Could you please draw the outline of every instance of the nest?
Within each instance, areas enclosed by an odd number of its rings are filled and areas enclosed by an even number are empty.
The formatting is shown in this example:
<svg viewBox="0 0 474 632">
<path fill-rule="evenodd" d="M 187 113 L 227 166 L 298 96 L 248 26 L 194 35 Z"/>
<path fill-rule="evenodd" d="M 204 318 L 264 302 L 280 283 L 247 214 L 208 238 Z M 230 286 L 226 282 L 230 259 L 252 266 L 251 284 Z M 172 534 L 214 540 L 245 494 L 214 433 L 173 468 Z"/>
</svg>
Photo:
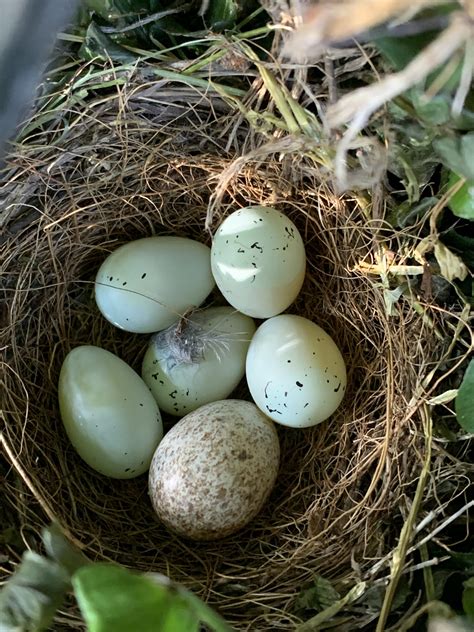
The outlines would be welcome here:
<svg viewBox="0 0 474 632">
<path fill-rule="evenodd" d="M 7 477 L 6 497 L 31 533 L 54 519 L 91 559 L 115 561 L 136 570 L 161 572 L 188 587 L 217 608 L 239 630 L 287 630 L 300 620 L 294 605 L 299 592 L 316 573 L 348 588 L 394 548 L 401 524 L 400 507 L 405 507 L 404 497 L 413 492 L 424 458 L 420 383 L 441 352 L 434 330 L 405 302 L 395 306 L 395 315 L 389 317 L 381 286 L 361 271 L 360 262 L 375 263 L 378 253 L 400 251 L 402 238 L 381 221 L 368 220 L 362 204 L 333 195 L 313 161 L 288 147 L 283 157 L 256 152 L 235 164 L 239 145 L 248 141 L 249 130 L 244 122 L 233 128 L 233 113 L 221 98 L 169 85 L 159 106 L 151 97 L 154 84 L 144 84 L 138 74 L 112 97 L 89 102 L 68 126 L 58 117 L 10 156 L 4 179 L 3 217 L 4 319 L 0 343 L 6 357 L 4 443 L 8 460 L 18 477 Z M 157 520 L 147 496 L 147 475 L 126 481 L 108 479 L 91 470 L 76 454 L 64 433 L 57 402 L 58 375 L 65 355 L 77 345 L 92 344 L 111 350 L 137 370 L 149 337 L 122 332 L 105 321 L 94 304 L 93 283 L 98 266 L 111 251 L 130 240 L 155 234 L 183 235 L 210 244 L 211 232 L 229 212 L 249 204 L 271 205 L 286 213 L 298 226 L 306 245 L 308 264 L 304 287 L 289 312 L 306 316 L 330 332 L 342 351 L 348 365 L 348 390 L 342 405 L 329 421 L 305 431 L 278 427 L 282 450 L 281 468 L 273 495 L 257 518 L 242 532 L 218 542 L 194 543 L 170 534 Z M 62 615 L 62 627 L 81 627 L 73 609 Z M 233 396 L 250 398 L 244 383 Z M 234 129 L 231 143 L 217 130 Z M 223 299 L 215 292 L 209 303 L 222 305 Z"/>
</svg>

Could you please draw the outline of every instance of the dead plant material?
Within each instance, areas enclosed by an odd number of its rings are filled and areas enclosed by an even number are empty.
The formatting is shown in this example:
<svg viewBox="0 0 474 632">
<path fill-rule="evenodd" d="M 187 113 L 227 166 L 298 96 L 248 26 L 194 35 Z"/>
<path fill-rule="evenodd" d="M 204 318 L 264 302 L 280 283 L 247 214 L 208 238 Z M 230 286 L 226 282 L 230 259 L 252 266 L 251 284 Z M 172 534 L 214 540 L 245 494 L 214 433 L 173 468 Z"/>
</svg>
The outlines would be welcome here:
<svg viewBox="0 0 474 632">
<path fill-rule="evenodd" d="M 407 20 L 415 15 L 423 8 L 438 3 L 431 0 L 338 0 L 331 2 L 324 2 L 311 5 L 303 10 L 301 18 L 302 24 L 288 41 L 285 52 L 292 59 L 300 61 L 317 58 L 324 50 L 333 45 L 355 38 L 370 29 L 395 18 L 398 22 Z"/>
<path fill-rule="evenodd" d="M 376 262 L 379 248 L 400 252 L 403 238 L 378 219 L 372 222 L 355 201 L 338 199 L 319 178 L 311 160 L 289 146 L 280 160 L 269 152 L 242 160 L 235 169 L 236 154 L 228 152 L 217 133 L 232 117 L 223 100 L 194 91 L 194 100 L 185 108 L 181 87 L 166 86 L 166 104 L 153 99 L 153 82 L 144 83 L 132 75 L 114 96 L 89 101 L 68 125 L 65 110 L 10 155 L 2 186 L 2 295 L 6 312 L 0 335 L 3 358 L 1 380 L 3 418 L 2 439 L 11 471 L 6 481 L 5 501 L 20 515 L 23 531 L 33 535 L 54 517 L 73 541 L 95 559 L 116 561 L 134 569 L 163 573 L 190 588 L 214 606 L 240 631 L 288 630 L 301 621 L 293 606 L 299 591 L 317 572 L 345 587 L 385 572 L 398 536 L 395 524 L 407 512 L 426 454 L 420 412 L 431 387 L 425 379 L 450 344 L 438 341 L 431 322 L 442 332 L 447 316 L 441 309 L 423 306 L 432 319 L 421 319 L 405 298 L 395 305 L 395 317 L 387 316 L 382 289 L 358 264 Z M 281 472 L 269 502 L 248 528 L 218 543 L 192 543 L 171 534 L 157 521 L 148 498 L 146 476 L 127 481 L 110 480 L 89 469 L 71 447 L 60 420 L 57 398 L 58 375 L 65 355 L 76 345 L 93 344 L 109 349 L 138 370 L 149 337 L 120 332 L 102 318 L 93 299 L 93 282 L 97 269 L 108 253 L 127 241 L 157 233 L 183 235 L 209 243 L 211 232 L 227 213 L 248 204 L 270 204 L 287 213 L 298 226 L 307 246 L 308 270 L 303 290 L 290 311 L 306 316 L 331 332 L 347 361 L 349 387 L 343 404 L 331 420 L 312 429 L 298 431 L 278 427 L 282 449 Z M 74 608 L 61 613 L 60 628 L 81 626 Z M 458 495 L 463 493 L 464 479 L 446 468 L 444 476 Z M 249 131 L 244 124 L 235 129 L 234 142 L 244 144 Z M 250 397 L 243 383 L 233 396 Z M 223 299 L 216 291 L 209 303 L 221 304 Z M 433 447 L 434 457 L 442 465 L 444 456 Z"/>
<path fill-rule="evenodd" d="M 358 137 L 373 114 L 395 98 L 426 79 L 431 73 L 453 57 L 460 49 L 464 49 L 464 57 L 460 83 L 452 105 L 453 116 L 461 112 L 472 81 L 474 62 L 474 51 L 472 43 L 474 29 L 470 12 L 472 8 L 466 4 L 465 11 L 453 11 L 448 24 L 435 40 L 425 47 L 402 71 L 385 76 L 379 81 L 352 91 L 340 97 L 337 101 L 330 104 L 327 110 L 326 121 L 329 128 L 333 130 L 347 127 L 337 148 L 334 164 L 335 180 L 340 191 L 371 186 L 364 173 L 359 171 L 350 174 L 347 164 L 347 157 L 351 150 L 360 151 L 361 146 L 371 141 Z M 399 21 L 408 19 L 425 6 L 433 3 L 426 0 L 411 3 L 407 0 L 384 0 L 380 2 L 369 0 L 354 0 L 347 2 L 317 5 L 309 10 L 309 16 L 303 17 L 303 24 L 288 41 L 285 50 L 287 55 L 295 61 L 319 58 L 332 45 L 365 32 L 372 27 L 396 16 Z M 375 155 L 374 164 L 383 166 L 371 174 L 372 184 L 383 176 L 384 166 L 380 158 L 379 143 L 372 138 L 372 151 Z"/>
</svg>

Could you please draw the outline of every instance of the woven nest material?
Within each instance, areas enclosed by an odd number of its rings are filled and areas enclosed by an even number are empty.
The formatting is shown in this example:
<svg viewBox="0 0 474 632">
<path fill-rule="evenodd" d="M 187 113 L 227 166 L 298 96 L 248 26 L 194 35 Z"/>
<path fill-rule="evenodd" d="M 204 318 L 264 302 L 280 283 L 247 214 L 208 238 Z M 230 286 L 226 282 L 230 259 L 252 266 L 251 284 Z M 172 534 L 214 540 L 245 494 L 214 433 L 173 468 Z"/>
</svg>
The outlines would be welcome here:
<svg viewBox="0 0 474 632">
<path fill-rule="evenodd" d="M 299 620 L 294 607 L 298 592 L 316 572 L 349 587 L 394 547 L 401 523 L 399 507 L 405 494 L 412 494 L 424 457 L 419 384 L 440 353 L 433 331 L 406 303 L 395 306 L 396 314 L 389 318 L 380 286 L 360 271 L 360 261 L 374 263 L 377 252 L 400 250 L 400 236 L 381 221 L 368 221 L 359 203 L 332 195 L 314 163 L 289 147 L 283 157 L 269 154 L 235 164 L 239 145 L 249 137 L 246 124 L 232 128 L 229 107 L 220 99 L 169 85 L 165 103 L 156 103 L 152 84 L 143 85 L 138 78 L 109 99 L 89 102 L 68 127 L 58 118 L 11 156 L 5 173 L 2 222 L 6 238 L 2 247 L 4 318 L 0 344 L 5 354 L 5 445 L 8 459 L 20 481 L 7 477 L 7 499 L 32 531 L 56 519 L 69 537 L 93 559 L 115 561 L 135 569 L 165 573 L 213 604 L 231 624 L 242 630 L 288 630 Z M 329 421 L 307 431 L 278 427 L 282 449 L 281 470 L 272 496 L 258 517 L 246 529 L 222 541 L 196 544 L 173 535 L 157 522 L 147 495 L 147 476 L 127 481 L 109 480 L 88 468 L 68 443 L 59 415 L 57 397 L 58 374 L 65 355 L 77 345 L 94 344 L 112 351 L 138 370 L 149 337 L 122 332 L 105 321 L 94 304 L 93 281 L 98 267 L 111 250 L 133 239 L 156 234 L 180 235 L 211 243 L 206 218 L 213 231 L 224 216 L 237 208 L 252 204 L 272 205 L 287 214 L 297 224 L 306 244 L 308 266 L 303 291 L 288 311 L 308 317 L 331 333 L 348 361 L 348 390 L 342 405 Z M 72 609 L 63 619 L 63 626 L 81 626 Z M 217 131 L 233 129 L 233 139 L 227 148 L 228 138 Z M 244 383 L 235 395 L 250 398 Z M 216 292 L 209 301 L 214 305 L 224 301 Z M 212 197 L 220 183 L 222 196 Z"/>
</svg>

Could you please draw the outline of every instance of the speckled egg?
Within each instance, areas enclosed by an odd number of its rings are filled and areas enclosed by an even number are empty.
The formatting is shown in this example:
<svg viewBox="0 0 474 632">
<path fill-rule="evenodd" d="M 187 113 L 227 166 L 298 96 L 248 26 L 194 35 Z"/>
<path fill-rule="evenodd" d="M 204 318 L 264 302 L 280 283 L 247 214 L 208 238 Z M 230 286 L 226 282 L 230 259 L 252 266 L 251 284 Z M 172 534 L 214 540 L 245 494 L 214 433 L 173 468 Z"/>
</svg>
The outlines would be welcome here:
<svg viewBox="0 0 474 632">
<path fill-rule="evenodd" d="M 154 336 L 144 357 L 142 368 L 142 378 L 149 387 L 161 410 L 170 414 L 181 417 L 207 403 L 224 399 L 234 390 L 245 374 L 245 364 L 247 351 L 252 337 L 255 332 L 254 320 L 227 306 L 204 309 L 191 314 L 185 319 Z"/>
<path fill-rule="evenodd" d="M 305 274 L 306 262 L 305 250 L 302 238 L 295 225 L 287 216 L 272 208 L 260 206 L 251 206 L 235 212 L 225 219 L 216 232 L 211 249 L 211 260 L 212 272 L 220 290 L 231 305 L 241 312 L 255 318 L 269 318 L 282 312 L 295 300 L 302 286 Z"/>
<path fill-rule="evenodd" d="M 251 394 L 258 407 L 273 420 L 283 425 L 299 428 L 313 426 L 325 420 L 333 414 L 343 399 L 346 387 L 346 367 L 341 353 L 331 336 L 318 325 L 301 316 L 284 314 L 265 321 L 256 331 L 249 348 L 246 363 L 246 377 Z"/>
<path fill-rule="evenodd" d="M 279 464 L 279 442 L 274 423 L 263 415 L 253 403 L 239 400 L 224 400 L 205 405 L 183 418 L 167 433 L 153 456 L 149 474 L 149 492 L 153 506 L 160 520 L 171 530 L 183 536 L 197 540 L 214 540 L 232 534 L 246 525 L 258 514 L 268 497 L 276 480 Z"/>
<path fill-rule="evenodd" d="M 112 252 L 105 260 L 98 271 L 95 282 L 95 295 L 97 306 L 105 318 L 118 328 L 135 333 L 152 333 L 163 329 L 178 321 L 187 310 L 200 305 L 212 290 L 214 286 L 210 263 L 210 250 L 206 245 L 191 239 L 174 236 L 154 236 L 133 241 L 123 245 Z"/>
</svg>

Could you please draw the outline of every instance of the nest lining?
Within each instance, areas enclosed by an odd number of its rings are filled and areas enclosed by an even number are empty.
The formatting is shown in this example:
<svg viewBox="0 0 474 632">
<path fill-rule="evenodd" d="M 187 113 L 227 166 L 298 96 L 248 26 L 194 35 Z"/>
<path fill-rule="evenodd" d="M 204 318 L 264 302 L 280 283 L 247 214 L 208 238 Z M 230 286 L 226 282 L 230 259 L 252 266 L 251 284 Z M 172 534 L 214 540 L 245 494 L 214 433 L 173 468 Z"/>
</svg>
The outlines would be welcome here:
<svg viewBox="0 0 474 632">
<path fill-rule="evenodd" d="M 402 237 L 380 221 L 369 223 L 357 205 L 332 195 L 310 159 L 289 151 L 281 161 L 272 156 L 247 162 L 228 182 L 212 218 L 212 227 L 238 207 L 253 204 L 271 205 L 288 214 L 300 230 L 306 246 L 308 265 L 304 288 L 288 312 L 306 316 L 328 331 L 341 349 L 348 365 L 348 388 L 343 404 L 329 421 L 306 431 L 278 428 L 282 447 L 281 472 L 268 504 L 248 528 L 218 543 L 194 543 L 170 534 L 157 522 L 147 495 L 147 475 L 128 481 L 108 480 L 87 467 L 75 453 L 65 435 L 58 412 L 57 383 L 61 364 L 68 351 L 79 344 L 94 344 L 112 351 L 138 371 L 149 337 L 122 332 L 105 321 L 94 304 L 93 279 L 106 254 L 129 240 L 154 234 L 176 234 L 211 243 L 205 223 L 210 202 L 220 175 L 232 166 L 235 155 L 216 134 L 229 120 L 229 111 L 219 99 L 217 108 L 204 95 L 183 112 L 179 88 L 175 89 L 176 107 L 169 118 L 149 108 L 138 84 L 125 87 L 112 99 L 90 103 L 76 126 L 65 128 L 59 120 L 10 158 L 3 200 L 6 239 L 3 245 L 5 319 L 0 341 L 5 353 L 5 443 L 10 460 L 23 482 L 20 494 L 16 482 L 7 484 L 7 498 L 33 531 L 54 518 L 93 560 L 112 560 L 138 570 L 162 572 L 187 586 L 219 609 L 228 622 L 243 630 L 287 629 L 300 619 L 294 611 L 295 596 L 315 572 L 348 586 L 393 548 L 397 535 L 392 523 L 406 492 L 412 490 L 423 460 L 423 441 L 416 397 L 420 382 L 440 354 L 433 331 L 412 310 L 400 303 L 396 317 L 387 316 L 381 288 L 354 268 L 360 260 L 371 261 L 382 246 L 396 250 Z M 72 608 L 63 618 L 65 626 L 81 626 Z M 225 304 L 216 291 L 207 302 L 211 305 Z M 233 395 L 249 399 L 245 383 Z M 235 139 L 247 137 L 244 124 Z"/>
</svg>

